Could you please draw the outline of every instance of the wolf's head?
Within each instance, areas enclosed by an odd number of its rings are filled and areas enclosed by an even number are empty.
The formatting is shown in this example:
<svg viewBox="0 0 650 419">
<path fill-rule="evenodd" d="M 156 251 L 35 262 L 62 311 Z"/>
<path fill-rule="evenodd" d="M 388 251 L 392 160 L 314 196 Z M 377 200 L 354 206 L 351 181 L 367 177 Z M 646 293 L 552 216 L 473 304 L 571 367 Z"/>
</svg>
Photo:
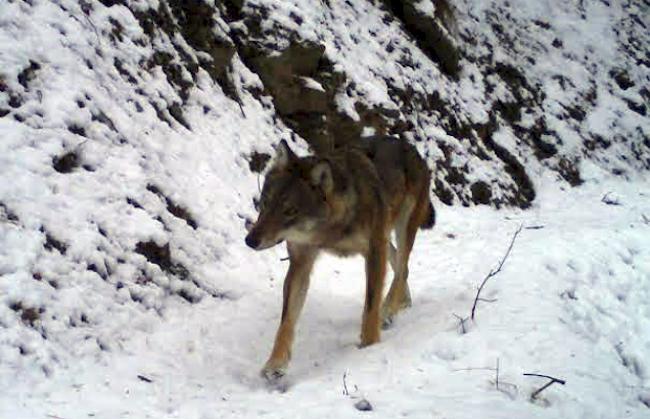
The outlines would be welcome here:
<svg viewBox="0 0 650 419">
<path fill-rule="evenodd" d="M 285 240 L 311 244 L 318 227 L 321 227 L 330 214 L 330 208 L 327 201 L 333 190 L 333 178 L 330 164 L 326 161 L 319 161 L 313 157 L 298 158 L 283 139 L 278 146 L 274 163 L 266 177 L 259 202 L 259 215 L 257 221 L 251 226 L 245 241 L 248 246 L 257 250 L 269 248 Z"/>
</svg>

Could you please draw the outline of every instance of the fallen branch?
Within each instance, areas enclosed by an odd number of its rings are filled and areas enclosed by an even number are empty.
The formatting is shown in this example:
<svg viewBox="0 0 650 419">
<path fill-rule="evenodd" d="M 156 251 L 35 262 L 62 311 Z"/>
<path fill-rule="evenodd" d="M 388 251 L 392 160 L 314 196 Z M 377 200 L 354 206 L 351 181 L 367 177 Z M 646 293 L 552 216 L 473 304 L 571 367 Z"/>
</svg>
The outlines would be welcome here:
<svg viewBox="0 0 650 419">
<path fill-rule="evenodd" d="M 546 375 L 530 373 L 525 373 L 522 375 L 527 376 L 532 376 L 546 378 L 550 380 L 550 381 L 540 388 L 532 393 L 531 396 L 531 400 L 535 400 L 538 395 L 544 390 L 550 386 L 555 383 L 560 383 L 558 384 L 565 385 L 567 381 Z"/>
<path fill-rule="evenodd" d="M 509 246 L 505 254 L 499 263 L 498 267 L 489 272 L 489 273 L 483 280 L 479 287 L 472 307 L 471 314 L 471 319 L 474 320 L 475 316 L 475 312 L 477 305 L 478 301 L 481 300 L 480 295 L 481 292 L 488 279 L 494 276 L 500 272 L 512 249 L 516 239 L 523 227 L 523 224 L 520 224 L 519 228 L 514 233 Z M 485 301 L 490 301 L 488 300 L 482 300 Z"/>
</svg>

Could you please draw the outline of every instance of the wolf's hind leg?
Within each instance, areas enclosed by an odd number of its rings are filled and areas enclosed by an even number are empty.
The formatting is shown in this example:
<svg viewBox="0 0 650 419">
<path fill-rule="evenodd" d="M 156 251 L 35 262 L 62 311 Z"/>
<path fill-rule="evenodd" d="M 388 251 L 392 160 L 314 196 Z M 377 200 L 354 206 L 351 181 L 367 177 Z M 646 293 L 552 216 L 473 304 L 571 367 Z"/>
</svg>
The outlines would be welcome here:
<svg viewBox="0 0 650 419">
<path fill-rule="evenodd" d="M 389 241 L 386 234 L 377 234 L 376 237 L 371 238 L 370 248 L 366 257 L 366 296 L 362 319 L 361 342 L 361 347 L 370 345 L 379 342 L 381 331 L 381 304 L 383 293 L 384 279 L 386 271 L 388 243 Z"/>
<path fill-rule="evenodd" d="M 384 327 L 390 326 L 393 316 L 403 309 L 411 306 L 411 296 L 408 284 L 408 262 L 419 224 L 416 216 L 415 205 L 411 204 L 405 203 L 395 226 L 395 232 L 397 245 L 395 261 L 394 278 L 382 308 L 382 318 Z"/>
<path fill-rule="evenodd" d="M 397 268 L 397 251 L 395 247 L 389 239 L 388 246 L 388 257 L 391 268 L 393 272 L 396 272 Z"/>
</svg>

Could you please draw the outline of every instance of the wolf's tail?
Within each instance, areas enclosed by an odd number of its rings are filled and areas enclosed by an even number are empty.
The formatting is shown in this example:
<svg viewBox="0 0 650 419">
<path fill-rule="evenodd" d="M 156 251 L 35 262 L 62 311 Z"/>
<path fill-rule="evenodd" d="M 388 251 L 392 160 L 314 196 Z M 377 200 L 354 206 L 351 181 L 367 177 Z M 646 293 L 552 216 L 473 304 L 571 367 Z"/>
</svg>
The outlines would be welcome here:
<svg viewBox="0 0 650 419">
<path fill-rule="evenodd" d="M 427 208 L 428 213 L 424 221 L 420 226 L 420 228 L 425 229 L 431 229 L 435 224 L 436 219 L 436 215 L 435 210 L 432 203 L 430 199 L 429 198 L 428 206 L 428 210 Z"/>
</svg>

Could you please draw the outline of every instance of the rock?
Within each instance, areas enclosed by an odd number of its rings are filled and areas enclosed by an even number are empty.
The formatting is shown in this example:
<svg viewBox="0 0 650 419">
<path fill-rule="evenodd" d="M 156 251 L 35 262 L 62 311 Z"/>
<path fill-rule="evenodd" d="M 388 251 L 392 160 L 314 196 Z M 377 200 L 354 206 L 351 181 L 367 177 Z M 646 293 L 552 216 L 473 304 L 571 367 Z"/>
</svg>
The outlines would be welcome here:
<svg viewBox="0 0 650 419">
<path fill-rule="evenodd" d="M 395 15 L 399 19 L 404 23 L 406 29 L 413 37 L 422 51 L 431 59 L 440 65 L 442 71 L 453 78 L 457 78 L 460 71 L 460 54 L 445 25 L 444 19 L 452 20 L 453 16 L 450 6 L 443 0 L 435 1 L 436 11 L 435 16 L 430 16 L 421 12 L 415 5 L 420 1 L 412 0 L 384 0 L 384 2 Z"/>
<path fill-rule="evenodd" d="M 477 181 L 471 185 L 470 189 L 472 194 L 472 199 L 475 204 L 489 205 L 492 197 L 492 192 L 490 186 L 486 183 L 482 181 Z"/>
<path fill-rule="evenodd" d="M 369 401 L 364 398 L 360 400 L 356 402 L 355 402 L 354 406 L 357 410 L 362 411 L 373 411 L 373 408 Z"/>
</svg>

